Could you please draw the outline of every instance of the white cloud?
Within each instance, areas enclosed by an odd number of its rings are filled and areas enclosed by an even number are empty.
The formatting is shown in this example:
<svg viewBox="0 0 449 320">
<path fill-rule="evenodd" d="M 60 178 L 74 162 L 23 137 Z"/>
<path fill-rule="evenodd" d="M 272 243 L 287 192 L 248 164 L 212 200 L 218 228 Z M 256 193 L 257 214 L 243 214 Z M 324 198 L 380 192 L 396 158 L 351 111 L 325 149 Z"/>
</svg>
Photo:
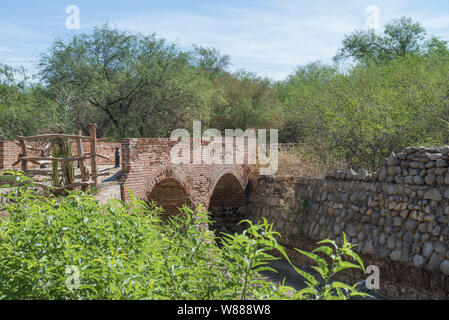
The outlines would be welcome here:
<svg viewBox="0 0 449 320">
<path fill-rule="evenodd" d="M 38 61 L 34 58 L 25 58 L 17 57 L 15 58 L 7 58 L 6 61 L 11 62 L 28 62 L 32 63 Z"/>
<path fill-rule="evenodd" d="M 291 72 L 295 65 L 307 63 L 317 60 L 330 60 L 344 35 L 356 28 L 363 26 L 361 17 L 355 17 L 343 8 L 320 10 L 313 14 L 309 13 L 304 6 L 294 5 L 279 1 L 267 7 L 243 8 L 210 8 L 214 11 L 210 14 L 201 14 L 181 11 L 175 12 L 162 12 L 141 14 L 114 21 L 118 26 L 136 32 L 149 33 L 156 32 L 158 35 L 185 46 L 189 46 L 194 43 L 205 46 L 213 46 L 219 48 L 223 53 L 230 54 L 235 69 L 244 67 L 250 70 L 255 70 L 261 75 L 281 79 Z"/>
<path fill-rule="evenodd" d="M 435 5 L 425 5 L 419 0 L 344 0 L 335 1 L 327 0 L 259 0 L 256 4 L 238 3 L 233 0 L 234 6 L 226 2 L 211 1 L 211 5 L 192 6 L 188 9 L 161 9 L 163 5 L 151 11 L 123 15 L 111 22 L 127 30 L 149 34 L 155 32 L 159 36 L 178 43 L 182 46 L 189 47 L 193 44 L 217 47 L 222 53 L 231 55 L 232 70 L 244 68 L 275 79 L 282 79 L 292 72 L 295 66 L 319 60 L 329 62 L 340 45 L 344 35 L 351 32 L 355 29 L 364 28 L 367 16 L 365 8 L 370 5 L 379 6 L 381 26 L 395 18 L 409 16 L 423 23 L 430 33 L 449 39 L 449 14 Z M 6 22 L 0 22 L 0 44 L 8 47 L 0 47 L 2 55 L 19 60 L 3 49 L 13 48 L 19 57 L 24 57 L 30 54 L 28 50 L 38 43 L 51 43 L 54 39 L 46 34 L 39 32 L 39 28 L 27 28 Z M 98 23 L 98 17 L 93 20 L 83 22 L 83 29 L 88 31 Z M 132 13 L 132 2 L 130 6 Z"/>
<path fill-rule="evenodd" d="M 119 27 L 146 34 L 155 32 L 160 36 L 185 46 L 193 44 L 217 47 L 224 53 L 231 55 L 234 69 L 244 68 L 258 72 L 261 76 L 269 76 L 275 79 L 281 79 L 290 74 L 295 66 L 319 60 L 329 62 L 339 47 L 345 34 L 365 27 L 367 16 L 365 9 L 370 5 L 379 6 L 381 27 L 395 18 L 410 16 L 423 23 L 426 28 L 447 28 L 449 24 L 449 15 L 441 14 L 431 20 L 431 13 L 423 10 L 413 11 L 416 6 L 423 8 L 414 1 L 399 0 L 395 1 L 385 0 L 371 1 L 363 0 L 356 3 L 348 0 L 337 1 L 323 0 L 312 1 L 277 0 L 250 7 L 232 8 L 222 5 L 206 8 L 200 11 L 159 11 L 136 14 L 114 21 Z"/>
<path fill-rule="evenodd" d="M 13 40 L 17 41 L 20 39 L 32 39 L 33 41 L 38 40 L 47 40 L 51 39 L 49 36 L 37 31 L 34 29 L 28 28 L 23 26 L 19 26 L 15 24 L 6 22 L 0 22 L 0 38 L 2 41 L 9 40 L 9 41 Z"/>
</svg>

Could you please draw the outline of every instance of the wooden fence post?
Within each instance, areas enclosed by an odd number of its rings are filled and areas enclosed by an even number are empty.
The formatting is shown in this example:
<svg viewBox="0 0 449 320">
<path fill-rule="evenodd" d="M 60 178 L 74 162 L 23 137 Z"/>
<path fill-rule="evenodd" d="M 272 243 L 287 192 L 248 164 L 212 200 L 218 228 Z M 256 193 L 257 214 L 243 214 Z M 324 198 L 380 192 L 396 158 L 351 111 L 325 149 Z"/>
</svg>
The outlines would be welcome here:
<svg viewBox="0 0 449 320">
<path fill-rule="evenodd" d="M 84 161 L 84 159 L 83 158 L 79 160 L 79 166 L 81 174 L 82 182 L 87 182 L 88 180 L 88 178 L 86 174 L 86 169 Z M 84 156 L 84 151 L 82 142 L 81 138 L 79 138 L 75 141 L 77 142 L 78 156 L 78 157 L 82 157 Z M 81 190 L 85 191 L 87 190 L 87 186 L 83 186 Z M 81 129 L 79 132 L 79 136 L 82 136 L 82 132 Z"/>
<path fill-rule="evenodd" d="M 97 165 L 97 161 L 96 156 L 97 158 L 96 149 L 97 136 L 96 129 L 96 124 L 91 122 L 90 127 L 91 148 L 91 172 L 94 183 L 95 188 L 99 187 L 98 186 L 98 178 Z"/>
<path fill-rule="evenodd" d="M 24 140 L 20 140 L 19 142 L 20 144 L 22 157 L 27 157 L 27 149 L 26 142 Z M 27 161 L 22 161 L 21 163 L 21 167 L 22 171 L 27 172 L 28 166 Z M 24 134 L 20 133 L 21 136 L 24 136 L 22 135 Z"/>
</svg>

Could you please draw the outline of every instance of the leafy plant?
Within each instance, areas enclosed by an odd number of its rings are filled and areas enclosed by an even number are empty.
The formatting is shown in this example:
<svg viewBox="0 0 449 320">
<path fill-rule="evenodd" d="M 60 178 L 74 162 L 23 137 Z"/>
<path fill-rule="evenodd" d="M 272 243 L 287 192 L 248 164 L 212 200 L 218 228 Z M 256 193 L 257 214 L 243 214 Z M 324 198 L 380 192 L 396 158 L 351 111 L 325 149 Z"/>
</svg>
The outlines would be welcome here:
<svg viewBox="0 0 449 320">
<path fill-rule="evenodd" d="M 351 286 L 339 281 L 334 281 L 332 278 L 341 271 L 347 269 L 361 269 L 365 274 L 365 268 L 361 259 L 352 249 L 355 245 L 348 242 L 343 232 L 343 243 L 341 248 L 332 240 L 326 239 L 317 243 L 323 245 L 310 252 L 298 249 L 294 249 L 312 260 L 318 265 L 311 267 L 321 276 L 320 280 L 316 279 L 313 275 L 293 266 L 298 274 L 304 277 L 306 280 L 307 287 L 298 291 L 291 287 L 285 286 L 281 286 L 281 293 L 292 292 L 293 299 L 332 300 L 345 300 L 353 296 L 372 297 L 368 294 L 357 290 L 358 283 Z M 332 261 L 328 264 L 326 259 L 319 256 L 319 252 L 323 254 Z M 344 259 L 350 257 L 352 262 Z"/>
<path fill-rule="evenodd" d="M 38 193 L 32 182 L 21 173 L 9 172 L 8 177 L 16 185 L 7 196 L 11 201 L 0 208 L 9 214 L 10 218 L 0 220 L 0 299 L 134 299 L 182 299 L 193 300 L 200 299 L 215 300 L 230 299 L 234 300 L 286 298 L 283 294 L 284 287 L 262 278 L 260 272 L 268 270 L 276 271 L 269 266 L 269 262 L 276 259 L 272 254 L 275 250 L 288 259 L 283 247 L 275 240 L 279 235 L 266 220 L 254 225 L 251 221 L 241 221 L 249 227 L 241 234 L 225 234 L 219 247 L 215 233 L 201 226 L 209 224 L 209 214 L 200 207 L 196 212 L 187 207 L 180 208 L 180 215 L 168 219 L 162 219 L 162 209 L 133 198 L 128 204 L 114 199 L 105 205 L 100 205 L 91 194 L 78 191 L 69 193 L 67 197 L 48 196 Z M 337 252 L 332 267 L 325 267 L 323 260 L 319 260 L 323 276 L 327 279 L 340 270 L 352 266 L 339 260 L 340 254 L 353 254 L 347 242 Z M 293 295 L 298 299 L 312 298 L 308 291 Z M 344 285 L 328 284 L 338 292 L 346 290 Z M 333 291 L 326 291 L 318 296 L 327 299 Z M 312 290 L 317 283 L 307 275 Z M 330 254 L 329 249 L 316 249 Z M 347 297 L 340 293 L 339 298 Z M 304 277 L 304 272 L 297 269 Z"/>
<path fill-rule="evenodd" d="M 67 186 L 73 183 L 75 179 L 73 162 L 67 162 L 69 161 L 60 163 L 56 162 L 52 162 L 52 181 L 54 186 L 57 187 Z M 72 158 L 71 144 L 67 140 L 60 138 L 54 138 L 52 142 L 52 149 L 53 147 L 52 156 L 55 158 Z M 61 169 L 61 175 L 59 175 L 59 165 Z"/>
</svg>

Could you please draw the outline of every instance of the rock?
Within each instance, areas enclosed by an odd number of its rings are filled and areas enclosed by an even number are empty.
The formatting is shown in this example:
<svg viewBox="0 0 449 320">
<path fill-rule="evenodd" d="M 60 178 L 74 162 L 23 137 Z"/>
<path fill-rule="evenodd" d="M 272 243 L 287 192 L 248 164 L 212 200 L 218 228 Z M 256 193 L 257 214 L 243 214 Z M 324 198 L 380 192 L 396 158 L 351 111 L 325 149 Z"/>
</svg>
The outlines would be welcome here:
<svg viewBox="0 0 449 320">
<path fill-rule="evenodd" d="M 389 256 L 390 252 L 390 250 L 389 249 L 385 247 L 381 247 L 379 251 L 379 258 L 385 258 Z"/>
<path fill-rule="evenodd" d="M 386 237 L 385 233 L 383 233 L 380 235 L 379 242 L 381 245 L 385 245 L 387 240 Z"/>
<path fill-rule="evenodd" d="M 421 269 L 422 268 L 426 265 L 427 261 L 422 255 L 417 254 L 417 255 L 414 256 L 413 261 L 414 266 Z"/>
<path fill-rule="evenodd" d="M 440 270 L 443 274 L 448 275 L 449 275 L 449 260 L 444 260 L 440 265 Z"/>
<path fill-rule="evenodd" d="M 388 167 L 387 171 L 389 176 L 395 176 L 401 174 L 402 169 L 401 168 L 400 166 L 394 166 L 392 167 Z"/>
<path fill-rule="evenodd" d="M 435 174 L 431 173 L 433 174 L 430 174 L 425 177 L 425 181 L 427 185 L 433 185 L 435 182 L 436 178 Z"/>
<path fill-rule="evenodd" d="M 444 179 L 444 183 L 447 184 L 449 184 L 449 174 L 446 174 Z"/>
<path fill-rule="evenodd" d="M 389 166 L 396 166 L 400 164 L 400 160 L 398 159 L 396 159 L 396 155 L 392 152 L 388 158 L 386 159 L 388 167 Z"/>
<path fill-rule="evenodd" d="M 435 223 L 436 220 L 435 215 L 431 214 L 424 216 L 423 220 L 430 223 Z"/>
<path fill-rule="evenodd" d="M 387 177 L 387 170 L 386 166 L 382 166 L 382 167 L 379 173 L 379 181 L 385 181 L 385 180 Z"/>
<path fill-rule="evenodd" d="M 413 153 L 417 151 L 417 148 L 415 147 L 407 147 L 402 151 L 406 154 L 410 154 Z"/>
<path fill-rule="evenodd" d="M 371 239 L 368 239 L 365 243 L 365 245 L 362 252 L 364 253 L 362 254 L 375 254 L 376 252 L 375 246 L 374 245 Z"/>
<path fill-rule="evenodd" d="M 395 217 L 393 219 L 393 225 L 396 226 L 401 226 L 403 221 L 403 218 L 399 216 Z"/>
<path fill-rule="evenodd" d="M 397 203 L 395 202 L 391 202 L 389 203 L 387 208 L 390 210 L 395 210 Z"/>
<path fill-rule="evenodd" d="M 424 166 L 427 168 L 431 168 L 435 167 L 436 162 L 434 161 L 430 161 Z"/>
<path fill-rule="evenodd" d="M 423 185 L 425 181 L 424 180 L 421 176 L 417 175 L 416 174 L 413 178 L 413 182 L 416 184 L 421 185 Z"/>
<path fill-rule="evenodd" d="M 444 213 L 445 215 L 449 215 L 449 206 L 446 206 L 444 209 Z"/>
<path fill-rule="evenodd" d="M 345 172 L 346 179 L 351 179 L 356 176 L 357 176 L 356 172 L 352 169 L 350 169 Z"/>
<path fill-rule="evenodd" d="M 422 254 L 424 257 L 428 258 L 432 255 L 433 251 L 433 244 L 430 242 L 426 242 L 424 245 L 423 249 Z"/>
<path fill-rule="evenodd" d="M 412 168 L 420 168 L 420 163 L 415 161 L 411 161 L 413 162 L 410 162 L 409 166 Z"/>
<path fill-rule="evenodd" d="M 438 270 L 440 265 L 441 259 L 440 255 L 438 253 L 434 252 L 430 258 L 430 259 L 426 267 L 426 270 L 433 271 Z"/>
<path fill-rule="evenodd" d="M 432 236 L 433 235 L 437 237 L 441 234 L 441 230 L 442 230 L 441 226 L 437 225 L 433 228 L 432 232 Z"/>
<path fill-rule="evenodd" d="M 398 195 L 402 193 L 403 191 L 403 187 L 401 185 L 397 184 L 392 184 L 388 186 L 387 193 L 390 195 Z"/>
<path fill-rule="evenodd" d="M 362 230 L 358 235 L 357 239 L 361 241 L 365 240 L 366 236 L 366 233 Z"/>
<path fill-rule="evenodd" d="M 408 177 L 407 175 L 404 179 L 404 183 L 407 184 L 412 184 L 413 182 L 413 176 L 408 175 Z"/>
<path fill-rule="evenodd" d="M 351 224 L 347 226 L 347 233 L 350 237 L 354 237 L 356 236 L 358 232 L 356 227 L 353 225 Z"/>
<path fill-rule="evenodd" d="M 417 221 L 412 219 L 407 219 L 406 223 L 405 224 L 405 228 L 409 230 L 413 230 L 415 229 L 417 225 Z"/>
<path fill-rule="evenodd" d="M 424 199 L 429 200 L 441 201 L 442 199 L 442 195 L 440 191 L 437 189 L 433 188 L 428 190 L 424 193 Z"/>
<path fill-rule="evenodd" d="M 439 241 L 435 241 L 433 245 L 434 247 L 434 251 L 441 255 L 441 256 L 445 256 L 447 251 L 448 251 L 448 246 L 443 242 Z"/>
<path fill-rule="evenodd" d="M 369 174 L 368 171 L 362 168 L 358 171 L 357 177 L 359 177 L 357 178 L 363 180 L 367 178 Z"/>
<path fill-rule="evenodd" d="M 447 226 L 443 227 L 443 228 L 442 232 L 441 232 L 444 237 L 448 237 L 449 235 L 449 227 Z"/>
<path fill-rule="evenodd" d="M 387 243 L 387 247 L 392 250 L 396 247 L 397 236 L 395 235 L 390 235 L 392 236 L 388 237 Z"/>
<path fill-rule="evenodd" d="M 403 240 L 408 243 L 414 242 L 413 241 L 415 236 L 415 234 L 409 231 L 404 235 Z"/>
<path fill-rule="evenodd" d="M 336 235 L 340 234 L 341 229 L 339 224 L 335 224 L 333 230 L 335 235 L 336 233 Z"/>
<path fill-rule="evenodd" d="M 427 232 L 427 223 L 423 222 L 425 223 L 421 223 L 418 227 L 418 230 L 421 232 Z"/>
<path fill-rule="evenodd" d="M 447 160 L 441 159 L 440 159 L 436 161 L 436 167 L 440 168 L 447 167 L 449 166 L 447 165 L 449 165 Z"/>
<path fill-rule="evenodd" d="M 389 257 L 390 257 L 391 260 L 396 261 L 400 261 L 401 259 L 402 251 L 400 250 L 395 250 L 391 252 Z"/>
</svg>

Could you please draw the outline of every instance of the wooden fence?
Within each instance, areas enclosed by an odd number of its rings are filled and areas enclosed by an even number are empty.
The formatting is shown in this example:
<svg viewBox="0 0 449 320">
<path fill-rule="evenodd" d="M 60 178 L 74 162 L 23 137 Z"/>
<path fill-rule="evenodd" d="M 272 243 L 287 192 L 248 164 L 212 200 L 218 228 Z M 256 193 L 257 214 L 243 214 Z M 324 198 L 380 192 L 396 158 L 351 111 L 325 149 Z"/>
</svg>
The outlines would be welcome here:
<svg viewBox="0 0 449 320">
<path fill-rule="evenodd" d="M 80 175 L 76 175 L 74 183 L 61 187 L 52 187 L 47 185 L 35 183 L 37 185 L 58 192 L 58 191 L 71 190 L 80 186 L 85 191 L 89 186 L 98 187 L 98 178 L 97 157 L 108 159 L 108 157 L 97 154 L 97 142 L 105 139 L 97 139 L 96 124 L 92 123 L 90 126 L 90 132 L 89 136 L 83 136 L 80 131 L 78 135 L 56 134 L 46 134 L 26 137 L 22 135 L 17 136 L 18 144 L 21 149 L 21 153 L 18 159 L 14 165 L 21 164 L 21 169 L 27 174 L 31 176 L 39 175 L 45 173 L 41 170 L 29 170 L 28 163 L 33 163 L 39 165 L 45 165 L 50 163 L 73 162 L 77 162 L 80 169 Z M 58 138 L 71 140 L 75 140 L 77 148 L 77 155 L 70 158 L 59 158 L 48 156 L 29 156 L 28 151 L 39 152 L 47 152 L 50 144 L 41 148 L 33 147 L 27 144 L 29 141 L 44 140 L 52 139 L 53 138 Z M 83 145 L 82 141 L 90 141 L 90 153 L 84 153 Z M 90 158 L 90 174 L 85 162 Z M 77 178 L 82 180 L 77 182 Z"/>
</svg>

